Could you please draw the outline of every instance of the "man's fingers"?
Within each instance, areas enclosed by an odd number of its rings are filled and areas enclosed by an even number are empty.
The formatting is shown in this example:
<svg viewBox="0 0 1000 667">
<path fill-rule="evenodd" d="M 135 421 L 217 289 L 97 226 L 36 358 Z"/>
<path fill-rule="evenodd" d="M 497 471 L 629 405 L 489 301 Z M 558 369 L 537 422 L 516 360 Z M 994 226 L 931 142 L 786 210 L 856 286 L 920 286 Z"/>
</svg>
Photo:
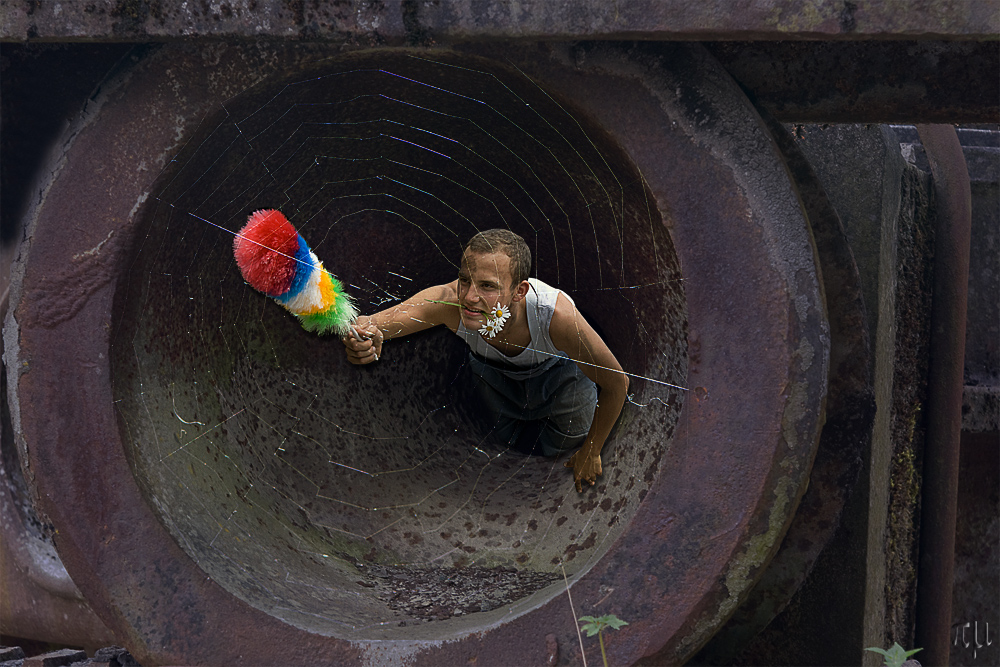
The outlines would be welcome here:
<svg viewBox="0 0 1000 667">
<path fill-rule="evenodd" d="M 349 349 L 360 355 L 366 353 L 373 348 L 371 341 L 352 341 L 350 345 L 349 344 Z"/>
<path fill-rule="evenodd" d="M 360 340 L 350 337 L 345 337 L 341 339 L 343 343 L 348 349 L 357 351 L 365 349 L 373 344 L 371 340 Z"/>
<path fill-rule="evenodd" d="M 348 361 L 353 364 L 360 365 L 369 363 L 378 359 L 378 355 L 375 351 L 373 347 L 369 346 L 359 349 L 348 345 L 347 350 Z"/>
<path fill-rule="evenodd" d="M 363 326 L 352 325 L 350 334 L 341 338 L 346 350 L 349 362 L 355 365 L 363 365 L 378 361 L 381 351 L 382 336 L 377 327 L 370 323 Z"/>
</svg>

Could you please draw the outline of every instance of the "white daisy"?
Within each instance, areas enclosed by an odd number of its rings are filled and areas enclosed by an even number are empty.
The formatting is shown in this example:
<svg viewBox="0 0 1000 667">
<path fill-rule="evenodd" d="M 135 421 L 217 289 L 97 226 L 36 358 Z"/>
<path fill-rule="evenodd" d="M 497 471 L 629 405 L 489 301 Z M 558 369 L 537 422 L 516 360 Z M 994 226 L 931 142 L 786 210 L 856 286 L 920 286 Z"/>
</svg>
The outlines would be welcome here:
<svg viewBox="0 0 1000 667">
<path fill-rule="evenodd" d="M 507 306 L 497 303 L 490 311 L 488 315 L 495 320 L 499 320 L 499 325 L 501 329 L 511 315 Z"/>
<path fill-rule="evenodd" d="M 494 338 L 502 327 L 500 320 L 494 319 L 488 319 L 479 331 L 480 334 L 485 337 Z"/>
</svg>

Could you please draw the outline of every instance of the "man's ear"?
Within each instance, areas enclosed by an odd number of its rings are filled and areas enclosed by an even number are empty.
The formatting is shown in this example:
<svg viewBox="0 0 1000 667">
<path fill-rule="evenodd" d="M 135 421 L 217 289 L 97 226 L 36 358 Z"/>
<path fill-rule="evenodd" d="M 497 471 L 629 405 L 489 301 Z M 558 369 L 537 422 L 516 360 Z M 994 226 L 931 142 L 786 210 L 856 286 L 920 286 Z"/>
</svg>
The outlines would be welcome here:
<svg viewBox="0 0 1000 667">
<path fill-rule="evenodd" d="M 526 280 L 522 281 L 515 287 L 512 299 L 512 302 L 516 302 L 524 299 L 530 288 L 530 283 Z"/>
</svg>

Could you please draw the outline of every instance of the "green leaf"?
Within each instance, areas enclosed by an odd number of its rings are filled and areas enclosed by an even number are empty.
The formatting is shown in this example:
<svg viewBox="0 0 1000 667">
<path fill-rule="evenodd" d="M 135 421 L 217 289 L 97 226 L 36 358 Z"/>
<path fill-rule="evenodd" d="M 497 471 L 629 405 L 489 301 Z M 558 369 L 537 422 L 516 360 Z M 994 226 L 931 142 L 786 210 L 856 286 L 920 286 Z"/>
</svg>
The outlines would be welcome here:
<svg viewBox="0 0 1000 667">
<path fill-rule="evenodd" d="M 603 618 L 607 618 L 606 625 L 616 630 L 621 628 L 629 623 L 613 615 L 610 615 Z"/>
<path fill-rule="evenodd" d="M 577 621 L 583 624 L 581 629 L 586 632 L 588 637 L 592 637 L 600 633 L 606 628 L 610 627 L 616 630 L 629 623 L 612 614 L 599 617 L 587 616 L 580 616 Z"/>
<path fill-rule="evenodd" d="M 889 649 L 888 658 L 891 660 L 894 667 L 899 666 L 906 660 L 906 653 L 902 646 L 894 642 L 893 646 Z"/>
<path fill-rule="evenodd" d="M 582 616 L 577 620 L 583 624 L 581 629 L 586 632 L 588 637 L 591 637 L 599 633 L 603 629 L 603 625 L 600 622 L 600 620 L 592 616 Z"/>
<path fill-rule="evenodd" d="M 907 659 L 911 655 L 923 649 L 920 648 L 914 649 L 910 651 L 906 651 L 895 641 L 893 646 L 886 650 L 874 647 L 867 648 L 864 650 L 875 652 L 884 656 L 884 667 L 900 667 Z"/>
</svg>

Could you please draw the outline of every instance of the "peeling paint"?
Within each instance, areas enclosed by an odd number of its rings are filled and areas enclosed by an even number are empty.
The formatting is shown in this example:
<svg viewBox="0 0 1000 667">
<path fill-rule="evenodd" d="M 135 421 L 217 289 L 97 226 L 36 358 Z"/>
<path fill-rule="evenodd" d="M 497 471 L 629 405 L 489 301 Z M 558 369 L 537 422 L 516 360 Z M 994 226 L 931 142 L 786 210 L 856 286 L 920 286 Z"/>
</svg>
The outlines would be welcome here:
<svg viewBox="0 0 1000 667">
<path fill-rule="evenodd" d="M 73 255 L 72 258 L 75 261 L 98 254 L 103 246 L 109 241 L 114 234 L 115 230 L 113 228 L 104 239 L 94 247 L 90 249 Z M 138 203 L 133 209 L 133 214 L 139 204 Z M 144 201 L 145 197 L 142 198 Z"/>
</svg>

